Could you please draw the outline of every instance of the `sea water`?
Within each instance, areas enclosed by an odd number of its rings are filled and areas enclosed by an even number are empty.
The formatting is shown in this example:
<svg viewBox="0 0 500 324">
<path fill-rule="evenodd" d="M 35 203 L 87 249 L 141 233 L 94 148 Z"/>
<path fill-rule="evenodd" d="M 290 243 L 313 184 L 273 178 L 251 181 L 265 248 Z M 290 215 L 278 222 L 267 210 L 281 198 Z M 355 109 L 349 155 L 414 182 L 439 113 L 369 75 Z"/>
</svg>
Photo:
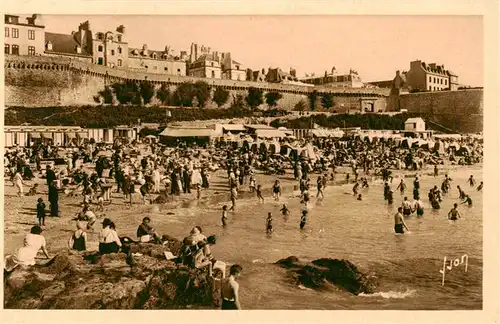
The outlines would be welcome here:
<svg viewBox="0 0 500 324">
<path fill-rule="evenodd" d="M 325 191 L 325 198 L 320 200 L 312 199 L 307 223 L 304 230 L 299 230 L 300 214 L 300 204 L 291 192 L 285 192 L 278 203 L 268 196 L 263 205 L 256 199 L 237 200 L 237 211 L 229 213 L 228 227 L 222 228 L 220 223 L 222 203 L 203 209 L 192 209 L 188 212 L 178 210 L 164 221 L 154 220 L 159 231 L 177 235 L 183 232 L 187 235 L 186 226 L 200 225 L 206 235 L 217 234 L 217 244 L 213 246 L 212 251 L 216 258 L 231 264 L 237 263 L 243 266 L 243 273 L 240 279 L 242 305 L 247 309 L 468 309 L 482 309 L 482 193 L 475 190 L 482 178 L 481 167 L 456 168 L 448 172 L 453 181 L 451 190 L 444 197 L 440 210 L 433 210 L 427 198 L 428 190 L 436 184 L 439 188 L 444 176 L 420 175 L 420 194 L 426 208 L 423 217 L 411 216 L 405 219 L 411 232 L 403 235 L 394 235 L 394 215 L 403 198 L 396 189 L 399 179 L 393 180 L 394 204 L 389 207 L 383 197 L 383 185 L 381 181 L 371 182 L 369 189 L 360 189 L 364 200 L 358 201 L 352 194 L 352 184 L 341 186 L 328 186 Z M 317 291 L 295 284 L 286 270 L 272 263 L 292 255 L 302 260 L 313 260 L 319 258 L 333 258 L 350 260 L 366 273 L 375 276 L 379 286 L 376 293 L 356 296 L 340 290 L 331 289 Z M 462 204 L 459 208 L 463 218 L 455 222 L 448 221 L 447 215 L 454 203 L 459 203 L 457 184 L 474 200 L 472 208 Z M 469 257 L 467 273 L 459 267 L 448 272 L 443 286 L 441 273 L 444 256 L 452 260 L 465 254 Z M 265 234 L 267 212 L 272 212 L 274 232 L 270 235 Z M 287 203 L 291 213 L 286 221 L 281 215 L 280 210 L 283 203 Z M 412 200 L 413 178 L 406 178 L 408 200 Z M 476 187 L 470 187 L 466 181 L 472 173 L 477 182 Z M 313 188 L 310 193 L 313 198 L 317 191 Z"/>
</svg>

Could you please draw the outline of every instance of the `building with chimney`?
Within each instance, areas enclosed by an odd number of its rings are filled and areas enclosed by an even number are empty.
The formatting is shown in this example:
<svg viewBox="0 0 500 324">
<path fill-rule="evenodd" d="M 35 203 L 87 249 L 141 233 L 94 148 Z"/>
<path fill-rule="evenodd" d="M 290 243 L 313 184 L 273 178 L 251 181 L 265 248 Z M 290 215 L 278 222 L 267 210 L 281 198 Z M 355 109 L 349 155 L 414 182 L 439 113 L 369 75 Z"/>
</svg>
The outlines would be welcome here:
<svg viewBox="0 0 500 324">
<path fill-rule="evenodd" d="M 453 91 L 458 90 L 459 85 L 458 82 L 458 76 L 450 70 L 445 69 L 444 65 L 439 65 L 435 63 L 426 64 L 424 61 L 416 60 L 410 63 L 410 69 L 406 74 L 407 83 L 408 87 L 411 92 L 420 91 L 434 91 L 449 90 Z"/>
<path fill-rule="evenodd" d="M 195 77 L 218 79 L 240 80 L 243 81 L 247 78 L 246 74 L 247 74 L 246 70 L 242 64 L 232 59 L 230 52 L 224 52 L 212 51 L 211 48 L 203 45 L 200 46 L 195 43 L 191 43 L 189 58 L 187 63 L 188 69 L 187 75 Z"/>
<path fill-rule="evenodd" d="M 307 75 L 303 78 L 300 79 L 301 82 L 318 86 L 344 87 L 360 88 L 365 86 L 357 72 L 351 68 L 348 74 L 339 74 L 335 67 L 333 67 L 328 74 L 326 70 L 323 76 L 317 76 L 313 74 Z"/>
<path fill-rule="evenodd" d="M 4 15 L 4 53 L 8 55 L 42 55 L 44 51 L 44 46 L 45 38 L 44 33 L 45 27 L 43 23 L 41 15 L 35 14 L 30 16 L 12 15 Z"/>
<path fill-rule="evenodd" d="M 166 45 L 164 50 L 152 50 L 147 48 L 149 47 L 145 44 L 140 48 L 128 48 L 128 68 L 131 70 L 154 73 L 182 76 L 186 76 L 186 62 L 182 60 L 179 56 L 173 56 L 171 53 L 171 48 Z"/>
</svg>

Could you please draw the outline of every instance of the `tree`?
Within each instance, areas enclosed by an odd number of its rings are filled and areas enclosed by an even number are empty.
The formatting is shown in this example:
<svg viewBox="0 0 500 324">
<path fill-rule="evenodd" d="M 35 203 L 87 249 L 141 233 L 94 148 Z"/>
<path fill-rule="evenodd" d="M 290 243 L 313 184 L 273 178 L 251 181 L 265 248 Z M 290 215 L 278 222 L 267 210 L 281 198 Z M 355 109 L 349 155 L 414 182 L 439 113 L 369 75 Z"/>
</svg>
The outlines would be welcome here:
<svg viewBox="0 0 500 324">
<path fill-rule="evenodd" d="M 192 101 L 195 94 L 194 84 L 190 82 L 182 82 L 177 88 L 174 93 L 173 98 L 174 104 L 177 106 L 184 106 L 191 107 L 192 105 Z"/>
<path fill-rule="evenodd" d="M 303 112 L 307 109 L 307 105 L 305 101 L 304 100 L 301 100 L 294 106 L 294 110 L 297 111 Z"/>
<path fill-rule="evenodd" d="M 116 83 L 112 85 L 112 87 L 115 92 L 117 99 L 120 103 L 121 104 L 137 103 L 137 97 L 139 96 L 140 99 L 139 86 L 134 82 L 127 82 L 125 83 Z"/>
<path fill-rule="evenodd" d="M 266 102 L 268 106 L 272 107 L 276 106 L 278 101 L 283 97 L 281 93 L 277 92 L 269 92 L 265 94 Z"/>
<path fill-rule="evenodd" d="M 201 108 L 205 107 L 206 103 L 210 99 L 211 95 L 210 90 L 211 89 L 209 84 L 204 81 L 197 81 L 194 85 L 194 95 L 196 98 L 198 102 L 197 106 Z"/>
<path fill-rule="evenodd" d="M 217 87 L 214 92 L 212 101 L 213 100 L 216 103 L 219 108 L 224 105 L 228 101 L 229 97 L 229 91 L 226 90 L 221 87 Z"/>
<path fill-rule="evenodd" d="M 315 90 L 308 94 L 308 97 L 310 110 L 314 111 L 316 107 L 316 101 L 318 96 L 318 92 Z"/>
<path fill-rule="evenodd" d="M 166 84 L 162 84 L 162 85 L 158 91 L 156 92 L 156 96 L 158 100 L 162 102 L 164 105 L 168 104 L 168 103 L 171 98 L 171 93 L 169 88 Z"/>
<path fill-rule="evenodd" d="M 100 91 L 99 94 L 98 98 L 101 97 L 104 99 L 104 103 L 107 104 L 112 104 L 113 100 L 113 93 L 110 87 L 109 86 L 105 86 L 104 90 Z"/>
<path fill-rule="evenodd" d="M 252 87 L 248 88 L 248 93 L 246 99 L 247 104 L 253 109 L 254 109 L 263 103 L 263 91 L 259 89 Z"/>
<path fill-rule="evenodd" d="M 321 99 L 322 105 L 324 108 L 329 109 L 333 107 L 334 105 L 334 103 L 333 94 L 329 93 L 324 93 L 326 94 L 323 94 Z"/>
<path fill-rule="evenodd" d="M 235 95 L 233 95 L 233 99 L 232 103 L 230 107 L 232 109 L 241 109 L 245 108 L 245 98 L 243 95 L 239 94 Z"/>
<path fill-rule="evenodd" d="M 154 87 L 150 82 L 144 81 L 140 84 L 140 94 L 144 102 L 144 104 L 149 104 L 154 96 L 155 95 L 155 91 Z"/>
</svg>

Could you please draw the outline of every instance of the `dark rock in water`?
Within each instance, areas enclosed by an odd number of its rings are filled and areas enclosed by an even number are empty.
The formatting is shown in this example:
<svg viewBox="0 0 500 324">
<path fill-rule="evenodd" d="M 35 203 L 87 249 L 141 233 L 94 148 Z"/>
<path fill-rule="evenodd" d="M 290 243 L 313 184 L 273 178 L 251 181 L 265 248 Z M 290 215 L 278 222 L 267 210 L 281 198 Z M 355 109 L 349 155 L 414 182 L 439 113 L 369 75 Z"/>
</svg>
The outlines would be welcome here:
<svg viewBox="0 0 500 324">
<path fill-rule="evenodd" d="M 297 282 L 307 287 L 318 289 L 326 288 L 328 282 L 353 294 L 357 295 L 360 293 L 373 293 L 377 284 L 372 277 L 368 276 L 359 270 L 354 264 L 347 260 L 343 260 L 324 258 L 313 261 L 309 263 L 300 262 L 298 258 L 292 256 L 285 259 L 282 259 L 275 263 L 285 268 L 289 269 L 292 273 Z"/>
<path fill-rule="evenodd" d="M 296 267 L 296 265 L 299 261 L 299 259 L 298 258 L 294 256 L 290 256 L 290 257 L 283 259 L 281 259 L 275 263 L 281 265 L 284 267 L 288 268 L 292 267 Z"/>
<path fill-rule="evenodd" d="M 185 308 L 189 305 L 195 309 L 210 309 L 221 303 L 217 299 L 220 294 L 213 294 L 213 287 L 211 278 L 205 270 L 196 270 L 165 259 L 163 252 L 168 246 L 144 243 L 131 244 L 130 254 L 118 253 L 102 255 L 95 253 L 59 254 L 47 263 L 26 268 L 19 267 L 4 277 L 4 307 L 12 309 L 171 309 Z M 134 248 L 142 255 L 132 255 Z"/>
</svg>

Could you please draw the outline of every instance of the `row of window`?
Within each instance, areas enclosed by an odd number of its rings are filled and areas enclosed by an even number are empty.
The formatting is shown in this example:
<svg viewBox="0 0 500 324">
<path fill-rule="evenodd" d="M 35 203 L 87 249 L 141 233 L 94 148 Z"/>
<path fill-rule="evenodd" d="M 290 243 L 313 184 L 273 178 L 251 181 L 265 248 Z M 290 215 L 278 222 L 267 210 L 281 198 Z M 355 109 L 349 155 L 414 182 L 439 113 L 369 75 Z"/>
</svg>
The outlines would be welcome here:
<svg viewBox="0 0 500 324">
<path fill-rule="evenodd" d="M 19 29 L 17 28 L 12 28 L 12 30 L 11 31 L 9 27 L 5 27 L 5 37 L 19 38 Z M 28 39 L 31 40 L 35 40 L 35 30 L 28 30 Z"/>
<path fill-rule="evenodd" d="M 428 90 L 431 91 L 438 91 L 446 89 L 445 87 L 438 87 L 428 86 Z"/>
<path fill-rule="evenodd" d="M 18 45 L 14 45 L 4 44 L 4 53 L 6 54 L 19 55 L 19 47 Z M 29 46 L 28 49 L 28 55 L 34 55 L 36 54 L 35 47 L 33 46 Z"/>
<path fill-rule="evenodd" d="M 100 40 L 104 40 L 104 34 L 102 33 L 97 33 L 97 39 Z M 120 42 L 122 41 L 122 35 L 116 35 L 117 37 L 117 41 Z M 112 40 L 112 37 L 109 37 L 110 40 Z"/>
<path fill-rule="evenodd" d="M 443 84 L 443 79 L 444 81 L 444 85 L 447 85 L 448 81 L 447 79 L 433 77 L 429 76 L 429 83 L 433 83 L 431 82 L 438 84 Z"/>
<path fill-rule="evenodd" d="M 103 47 L 104 46 L 100 45 L 98 47 L 98 52 L 103 52 Z M 119 47 L 117 48 L 118 54 L 122 54 L 122 49 L 123 48 Z M 115 54 L 115 50 L 113 49 L 110 51 L 112 56 L 116 55 Z"/>
</svg>

